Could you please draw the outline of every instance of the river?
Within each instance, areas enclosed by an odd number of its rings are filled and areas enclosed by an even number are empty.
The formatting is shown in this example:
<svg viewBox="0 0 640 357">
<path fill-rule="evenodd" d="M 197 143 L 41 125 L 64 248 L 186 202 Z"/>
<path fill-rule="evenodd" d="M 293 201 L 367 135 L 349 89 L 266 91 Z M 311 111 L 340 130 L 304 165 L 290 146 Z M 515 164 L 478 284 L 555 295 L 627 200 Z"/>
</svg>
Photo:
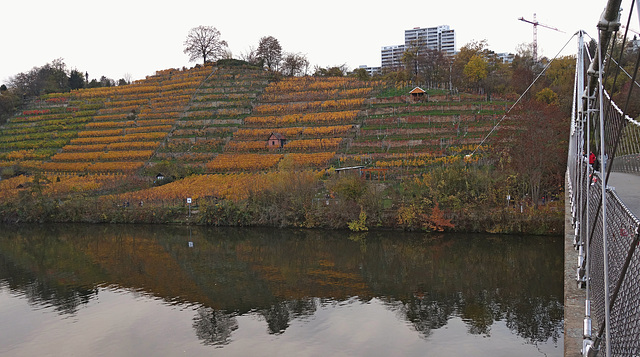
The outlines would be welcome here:
<svg viewBox="0 0 640 357">
<path fill-rule="evenodd" d="M 126 225 L 62 225 L 0 226 L 0 356 L 398 356 L 561 356 L 563 351 L 563 237 L 377 232 L 359 233 L 313 230 Z"/>
</svg>

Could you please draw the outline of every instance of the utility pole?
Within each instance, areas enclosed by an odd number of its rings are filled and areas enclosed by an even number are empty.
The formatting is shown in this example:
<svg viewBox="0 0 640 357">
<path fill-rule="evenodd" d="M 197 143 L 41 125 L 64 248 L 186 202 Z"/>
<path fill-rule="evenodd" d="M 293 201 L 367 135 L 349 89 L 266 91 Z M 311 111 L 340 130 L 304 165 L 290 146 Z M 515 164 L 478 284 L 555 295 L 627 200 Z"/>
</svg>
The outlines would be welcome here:
<svg viewBox="0 0 640 357">
<path fill-rule="evenodd" d="M 559 29 L 542 24 L 538 22 L 536 18 L 536 14 L 534 12 L 533 17 L 533 21 L 528 20 L 521 17 L 518 20 L 528 23 L 533 25 L 533 52 L 532 56 L 534 61 L 537 61 L 537 26 L 545 27 L 546 28 L 560 32 L 564 33 L 564 31 L 559 30 Z"/>
</svg>

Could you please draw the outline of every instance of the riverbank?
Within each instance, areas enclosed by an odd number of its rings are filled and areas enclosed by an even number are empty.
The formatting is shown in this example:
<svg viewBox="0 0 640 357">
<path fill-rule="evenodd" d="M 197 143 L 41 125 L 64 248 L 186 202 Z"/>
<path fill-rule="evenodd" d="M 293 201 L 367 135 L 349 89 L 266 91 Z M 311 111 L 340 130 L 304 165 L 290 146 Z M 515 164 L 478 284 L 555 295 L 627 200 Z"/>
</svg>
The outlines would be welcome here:
<svg viewBox="0 0 640 357">
<path fill-rule="evenodd" d="M 226 226 L 290 227 L 363 230 L 374 229 L 390 229 L 410 231 L 445 231 L 514 234 L 559 235 L 563 232 L 564 208 L 563 199 L 550 194 L 536 206 L 528 194 L 520 192 L 513 176 L 487 165 L 452 164 L 439 166 L 421 174 L 380 180 L 367 179 L 356 172 L 319 171 L 285 166 L 273 172 L 202 175 L 195 174 L 176 181 L 146 182 L 143 176 L 54 176 L 39 174 L 17 176 L 0 182 L 0 222 L 53 222 L 179 224 Z"/>
<path fill-rule="evenodd" d="M 422 210 L 415 205 L 390 204 L 388 208 L 375 204 L 363 206 L 354 201 L 331 199 L 313 201 L 310 205 L 295 205 L 288 199 L 266 201 L 257 197 L 238 201 L 211 199 L 201 199 L 190 204 L 185 202 L 152 204 L 141 201 L 106 201 L 96 197 L 82 197 L 63 201 L 55 198 L 26 196 L 19 200 L 0 203 L 0 221 L 7 223 L 102 223 L 157 224 L 246 227 L 251 226 L 271 227 L 341 229 L 361 230 L 438 231 L 549 235 L 560 234 L 562 217 L 556 206 L 562 202 L 553 202 L 538 208 L 491 207 L 467 206 L 457 211 L 436 209 Z"/>
</svg>

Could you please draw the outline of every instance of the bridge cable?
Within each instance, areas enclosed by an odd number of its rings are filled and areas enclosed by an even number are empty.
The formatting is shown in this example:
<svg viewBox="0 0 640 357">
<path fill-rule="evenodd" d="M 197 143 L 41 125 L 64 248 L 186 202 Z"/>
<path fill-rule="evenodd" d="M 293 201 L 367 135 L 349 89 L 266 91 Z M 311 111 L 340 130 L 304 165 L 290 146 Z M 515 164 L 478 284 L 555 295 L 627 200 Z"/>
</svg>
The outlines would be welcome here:
<svg viewBox="0 0 640 357">
<path fill-rule="evenodd" d="M 528 92 L 542 75 L 543 75 L 553 62 L 560 54 L 568 44 L 579 32 L 574 33 L 560 50 L 543 69 L 520 96 L 512 106 L 507 110 L 503 116 L 494 126 L 490 131 L 481 141 L 473 151 L 469 154 L 464 157 L 469 158 L 475 154 L 476 152 L 493 132 L 494 132 L 501 123 L 508 115 L 511 111 L 522 99 Z"/>
<path fill-rule="evenodd" d="M 605 166 L 606 171 L 603 183 L 606 187 L 610 175 L 611 169 L 613 165 L 611 164 L 614 160 L 622 130 L 624 129 L 626 121 L 622 120 L 619 126 L 615 125 L 617 130 L 613 138 L 613 149 L 608 162 Z M 602 198 L 600 198 L 595 219 L 589 235 L 591 237 L 593 236 L 595 229 L 596 222 L 600 214 L 602 203 Z M 622 112 L 621 116 L 624 120 L 625 113 L 628 108 L 633 87 L 631 85 L 624 108 Z M 632 0 L 631 7 L 625 32 L 625 40 L 627 35 L 630 22 L 633 11 L 633 7 L 635 0 Z M 631 78 L 634 83 L 640 62 L 640 53 L 637 58 L 633 77 Z M 621 58 L 624 50 L 624 41 L 621 47 L 620 59 Z M 618 70 L 614 79 L 614 84 L 612 88 L 615 88 L 615 83 L 619 72 Z M 615 43 L 615 36 L 612 45 L 612 53 Z M 614 101 L 608 96 L 607 97 L 610 103 Z M 621 68 L 618 64 L 616 68 Z M 604 138 L 600 138 L 600 140 L 604 140 Z M 602 84 L 604 88 L 604 81 Z M 590 245 L 591 240 L 590 238 L 589 243 Z M 611 58 L 610 54 L 608 58 Z M 599 119 L 603 121 L 603 118 Z"/>
<path fill-rule="evenodd" d="M 612 166 L 618 146 L 621 135 L 626 125 L 624 118 L 628 108 L 633 88 L 633 86 L 630 86 L 624 108 L 621 114 L 621 120 L 615 125 L 616 132 L 614 132 L 614 142 L 613 149 L 610 156 L 610 161 L 606 166 L 607 171 L 604 182 L 605 186 L 608 182 Z M 635 0 L 631 0 L 631 9 L 628 16 L 626 28 L 620 48 L 619 60 L 621 60 L 624 53 L 626 41 L 633 11 Z M 638 54 L 636 62 L 633 77 L 631 82 L 634 84 L 640 62 L 640 54 Z M 611 89 L 613 91 L 615 87 L 620 71 L 621 66 L 617 65 L 613 83 Z M 613 37 L 611 53 L 612 55 L 615 44 L 615 36 Z M 607 61 L 607 69 L 611 65 L 611 61 Z M 613 102 L 612 97 L 608 101 Z M 602 85 L 604 91 L 604 81 Z"/>
<path fill-rule="evenodd" d="M 610 58 L 620 69 L 630 80 L 632 77 L 632 75 L 623 68 L 614 58 Z M 634 81 L 633 84 L 634 84 L 639 88 L 640 88 L 640 84 L 638 81 Z"/>
<path fill-rule="evenodd" d="M 606 170 L 604 181 L 602 183 L 604 192 L 606 188 L 621 135 L 627 121 L 624 120 L 630 101 L 633 89 L 633 85 L 631 85 L 628 92 L 624 108 L 621 112 L 621 118 L 620 122 L 616 127 L 611 155 L 608 162 L 604 166 Z M 622 270 L 618 276 L 617 282 L 610 300 L 605 306 L 605 310 L 612 310 L 617 299 L 618 293 L 629 266 L 630 261 L 640 240 L 640 233 L 636 231 L 636 236 L 628 253 L 623 266 Z M 606 317 L 602 323 L 596 338 L 597 346 L 602 339 L 604 332 L 609 330 L 608 318 Z M 595 232 L 595 227 L 598 217 L 603 209 L 603 194 L 599 201 L 595 220 L 590 233 L 591 238 Z M 620 58 L 622 58 L 625 43 L 628 31 L 628 27 L 633 11 L 633 7 L 635 0 L 632 0 L 627 26 L 623 40 L 623 44 L 621 47 Z M 640 64 L 640 53 L 638 53 L 632 78 L 630 83 L 636 83 L 636 78 Z M 616 62 L 617 68 L 612 89 L 614 89 L 619 72 L 620 65 Z M 610 111 L 613 102 L 612 98 L 608 97 Z M 607 342 L 607 352 L 610 352 L 610 341 Z M 604 93 L 604 83 L 601 83 L 601 89 Z M 612 43 L 612 53 L 615 42 L 615 37 Z M 601 123 L 605 119 L 601 117 L 600 119 Z M 605 278 L 609 274 L 605 272 Z M 611 335 L 607 333 L 608 339 Z M 603 157 L 605 153 L 600 153 Z M 605 262 L 605 271 L 607 267 Z M 592 240 L 590 238 L 589 245 Z M 604 138 L 599 139 L 604 140 Z"/>
</svg>

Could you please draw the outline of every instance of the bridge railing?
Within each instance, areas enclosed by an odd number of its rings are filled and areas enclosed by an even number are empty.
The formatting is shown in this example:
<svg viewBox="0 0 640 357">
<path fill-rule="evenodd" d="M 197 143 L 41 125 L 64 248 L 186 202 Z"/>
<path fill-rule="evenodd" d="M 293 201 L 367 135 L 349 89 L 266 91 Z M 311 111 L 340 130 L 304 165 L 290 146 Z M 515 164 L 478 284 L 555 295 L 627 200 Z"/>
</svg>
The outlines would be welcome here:
<svg viewBox="0 0 640 357">
<path fill-rule="evenodd" d="M 626 115 L 627 102 L 621 110 L 608 96 L 601 84 L 608 82 L 603 78 L 612 72 L 619 73 L 618 68 L 611 66 L 613 54 L 605 54 L 619 27 L 620 0 L 609 0 L 598 26 L 600 33 L 597 53 L 591 62 L 588 71 L 584 71 L 587 56 L 584 43 L 580 37 L 576 68 L 576 85 L 572 118 L 567 177 L 575 237 L 574 243 L 579 252 L 576 279 L 586 290 L 583 355 L 596 356 L 603 348 L 607 356 L 640 356 L 640 242 L 640 220 L 627 207 L 608 183 L 610 171 L 635 173 L 640 172 L 640 124 Z M 596 155 L 597 161 L 590 159 L 592 151 Z M 600 61 L 607 57 L 608 62 Z"/>
<path fill-rule="evenodd" d="M 602 216 L 602 185 L 604 181 L 605 173 L 594 169 L 588 162 L 588 158 L 579 154 L 574 159 L 569 170 L 569 188 L 571 192 L 571 204 L 576 237 L 575 245 L 580 251 L 577 267 L 577 281 L 588 290 L 585 317 L 585 356 L 588 345 L 597 341 L 600 335 L 599 349 L 609 344 L 613 356 L 640 356 L 640 250 L 637 249 L 639 241 L 640 221 L 627 207 L 612 187 L 605 187 L 605 196 L 606 216 Z M 610 338 L 607 339 L 603 329 L 608 321 Z M 606 306 L 608 300 L 610 308 L 607 316 Z M 607 292 L 606 287 L 611 297 L 607 300 Z M 605 260 L 608 266 L 605 270 Z"/>
</svg>

